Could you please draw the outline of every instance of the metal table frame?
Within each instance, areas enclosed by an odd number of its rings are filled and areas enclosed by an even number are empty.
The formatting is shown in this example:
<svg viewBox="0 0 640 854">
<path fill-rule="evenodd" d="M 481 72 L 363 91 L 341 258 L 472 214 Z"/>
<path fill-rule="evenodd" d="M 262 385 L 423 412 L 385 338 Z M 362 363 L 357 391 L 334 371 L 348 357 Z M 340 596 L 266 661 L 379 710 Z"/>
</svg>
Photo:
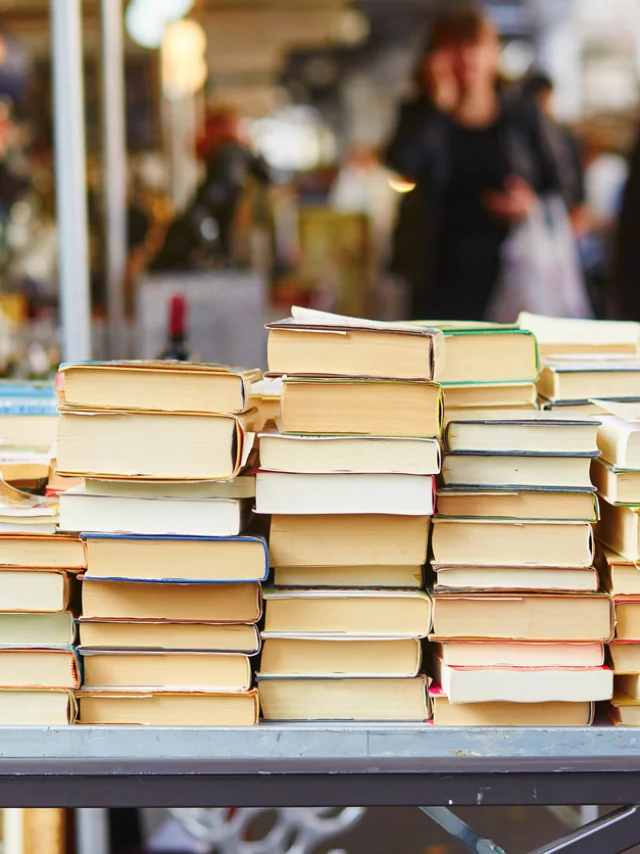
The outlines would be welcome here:
<svg viewBox="0 0 640 854">
<path fill-rule="evenodd" d="M 350 806 L 416 806 L 425 807 L 586 804 L 606 803 L 624 808 L 532 854 L 617 854 L 640 842 L 640 786 L 640 729 L 605 727 L 569 729 L 454 729 L 407 725 L 262 725 L 252 728 L 154 728 L 126 727 L 0 728 L 0 804 L 4 807 L 63 807 Z M 486 840 L 479 840 L 485 847 L 468 848 L 476 852 L 501 850 Z"/>
</svg>

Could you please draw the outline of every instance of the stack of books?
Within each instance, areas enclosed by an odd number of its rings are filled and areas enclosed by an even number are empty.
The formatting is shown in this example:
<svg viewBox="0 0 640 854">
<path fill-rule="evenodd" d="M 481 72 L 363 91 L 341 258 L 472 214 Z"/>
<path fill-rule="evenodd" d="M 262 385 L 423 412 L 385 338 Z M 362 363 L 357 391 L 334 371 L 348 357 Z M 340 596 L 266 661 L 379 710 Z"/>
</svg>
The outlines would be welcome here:
<svg viewBox="0 0 640 854">
<path fill-rule="evenodd" d="M 616 724 L 637 725 L 640 720 L 640 574 L 637 567 L 640 562 L 640 404 L 597 401 L 606 413 L 599 417 L 598 442 L 603 456 L 593 463 L 593 481 L 597 484 L 600 497 L 601 519 L 597 527 L 597 537 L 601 544 L 597 562 L 603 587 L 614 598 L 616 614 L 616 636 L 609 648 L 610 656 L 615 675 L 615 692 L 610 714 Z"/>
<path fill-rule="evenodd" d="M 37 489 L 45 484 L 49 475 L 57 430 L 58 416 L 58 401 L 53 383 L 22 380 L 1 380 L 0 385 L 0 473 L 3 480 L 24 488 Z"/>
<path fill-rule="evenodd" d="M 431 600 L 422 587 L 430 518 L 434 510 L 435 475 L 440 469 L 439 437 L 442 423 L 442 394 L 433 379 L 441 336 L 435 330 L 404 325 L 381 324 L 295 309 L 293 317 L 270 326 L 268 354 L 270 372 L 282 377 L 282 410 L 276 428 L 260 435 L 260 467 L 256 484 L 256 512 L 271 515 L 270 551 L 274 585 L 265 591 L 266 609 L 259 683 L 260 703 L 266 720 L 427 720 L 429 713 L 421 646 L 431 627 Z"/>
<path fill-rule="evenodd" d="M 85 478 L 84 485 L 61 493 L 60 528 L 83 533 L 88 566 L 83 580 L 79 651 L 83 659 L 84 685 L 77 697 L 81 724 L 250 725 L 257 723 L 258 708 L 249 657 L 260 648 L 256 625 L 262 612 L 260 583 L 268 573 L 267 541 L 256 531 L 247 532 L 254 479 L 242 476 L 253 446 L 254 430 L 249 389 L 259 373 L 205 365 L 160 362 L 63 365 L 63 385 L 57 460 L 62 476 Z"/>
<path fill-rule="evenodd" d="M 462 420 L 450 419 L 445 432 L 442 480 L 445 488 L 439 499 L 432 540 L 434 583 L 434 641 L 439 644 L 434 653 L 432 695 L 436 725 L 586 725 L 592 720 L 594 702 L 611 698 L 614 677 L 604 664 L 604 645 L 613 631 L 611 599 L 598 593 L 598 575 L 593 567 L 594 547 L 592 525 L 597 515 L 597 505 L 589 475 L 590 463 L 599 453 L 596 442 L 597 422 L 541 412 L 506 411 Z"/>
<path fill-rule="evenodd" d="M 539 372 L 538 351 L 533 333 L 518 327 L 487 323 L 454 322 L 444 323 L 437 322 L 433 324 L 443 332 L 442 358 L 437 362 L 435 378 L 443 387 L 446 418 L 462 418 L 476 410 L 537 409 L 537 396 L 535 382 Z"/>
</svg>

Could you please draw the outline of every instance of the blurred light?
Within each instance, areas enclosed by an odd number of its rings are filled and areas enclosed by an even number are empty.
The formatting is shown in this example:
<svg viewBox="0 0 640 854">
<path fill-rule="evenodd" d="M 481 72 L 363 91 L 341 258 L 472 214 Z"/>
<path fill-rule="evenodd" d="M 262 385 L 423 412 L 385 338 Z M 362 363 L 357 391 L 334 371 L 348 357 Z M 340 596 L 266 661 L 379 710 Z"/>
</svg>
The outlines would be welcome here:
<svg viewBox="0 0 640 854">
<path fill-rule="evenodd" d="M 208 69 L 206 59 L 207 42 L 204 29 L 198 22 L 189 19 L 170 22 L 165 26 L 162 44 L 162 83 L 165 94 L 172 99 L 195 93 L 203 87 L 207 79 Z"/>
<path fill-rule="evenodd" d="M 356 9 L 347 9 L 338 16 L 335 26 L 335 38 L 341 43 L 353 46 L 360 45 L 367 41 L 371 32 L 371 25 L 367 16 L 362 12 Z"/>
<path fill-rule="evenodd" d="M 413 182 L 400 178 L 389 178 L 388 182 L 391 189 L 400 194 L 407 194 L 414 190 L 416 186 L 415 182 Z"/>
<path fill-rule="evenodd" d="M 194 4 L 194 0 L 131 0 L 126 12 L 125 21 L 127 31 L 132 40 L 141 46 L 152 49 L 161 47 L 165 28 L 169 23 L 177 21 L 190 12 Z"/>
<path fill-rule="evenodd" d="M 499 68 L 502 75 L 511 80 L 518 80 L 524 77 L 534 64 L 536 59 L 536 52 L 534 46 L 528 42 L 520 39 L 516 39 L 509 42 L 505 45 L 501 52 L 499 60 Z"/>
<path fill-rule="evenodd" d="M 165 23 L 178 20 L 188 14 L 192 9 L 194 5 L 194 0 L 142 0 L 148 8 L 153 6 L 155 13 L 164 18 Z"/>
<path fill-rule="evenodd" d="M 335 138 L 330 129 L 322 121 L 318 113 L 311 108 L 299 106 L 286 108 L 267 118 L 254 120 L 250 125 L 250 140 L 272 168 L 286 172 L 313 170 L 334 159 L 336 151 Z"/>
</svg>

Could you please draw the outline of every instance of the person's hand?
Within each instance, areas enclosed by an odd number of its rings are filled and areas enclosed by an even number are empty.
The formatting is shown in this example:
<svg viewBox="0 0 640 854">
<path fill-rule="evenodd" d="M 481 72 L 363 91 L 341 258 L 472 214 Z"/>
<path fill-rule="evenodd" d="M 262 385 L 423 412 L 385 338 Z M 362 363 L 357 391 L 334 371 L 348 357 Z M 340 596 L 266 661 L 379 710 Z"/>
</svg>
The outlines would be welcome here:
<svg viewBox="0 0 640 854">
<path fill-rule="evenodd" d="M 435 107 L 446 114 L 452 112 L 458 104 L 460 97 L 459 87 L 453 69 L 453 52 L 448 49 L 440 49 L 432 52 L 424 60 L 424 76 L 427 91 Z"/>
<path fill-rule="evenodd" d="M 494 217 L 510 222 L 518 222 L 526 218 L 532 210 L 536 202 L 537 196 L 529 184 L 521 177 L 513 175 L 506 179 L 504 192 L 494 191 L 489 191 L 484 194 L 483 201 L 485 207 Z"/>
</svg>

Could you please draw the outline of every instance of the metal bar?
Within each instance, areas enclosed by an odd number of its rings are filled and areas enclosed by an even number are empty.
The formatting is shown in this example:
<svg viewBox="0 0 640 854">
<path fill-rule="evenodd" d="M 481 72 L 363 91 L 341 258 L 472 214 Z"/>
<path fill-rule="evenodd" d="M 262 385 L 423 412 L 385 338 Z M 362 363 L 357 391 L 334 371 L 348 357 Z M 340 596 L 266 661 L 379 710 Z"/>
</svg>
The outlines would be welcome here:
<svg viewBox="0 0 640 854">
<path fill-rule="evenodd" d="M 65 361 L 76 361 L 90 358 L 90 316 L 88 225 L 86 188 L 86 167 L 82 45 L 81 36 L 81 0 L 51 0 L 51 17 L 53 48 L 53 76 L 56 197 L 59 243 L 59 297 L 61 306 L 62 354 Z"/>
<path fill-rule="evenodd" d="M 102 94 L 105 219 L 106 276 L 109 326 L 108 331 L 109 357 L 113 359 L 125 357 L 125 310 L 124 293 L 127 265 L 127 176 L 126 127 L 123 34 L 123 15 L 122 0 L 102 0 L 101 7 L 102 41 Z"/>
<path fill-rule="evenodd" d="M 466 849 L 474 854 L 507 854 L 502 848 L 492 841 L 482 837 L 469 825 L 462 820 L 446 807 L 420 807 L 419 809 L 435 822 L 451 836 L 460 842 Z"/>
<path fill-rule="evenodd" d="M 109 854 L 110 848 L 108 810 L 100 808 L 96 809 L 79 809 L 75 810 L 76 826 L 76 854 Z"/>
<path fill-rule="evenodd" d="M 640 843 L 640 807 L 636 806 L 623 808 L 583 827 L 555 842 L 538 849 L 530 854 L 622 854 Z"/>
</svg>

